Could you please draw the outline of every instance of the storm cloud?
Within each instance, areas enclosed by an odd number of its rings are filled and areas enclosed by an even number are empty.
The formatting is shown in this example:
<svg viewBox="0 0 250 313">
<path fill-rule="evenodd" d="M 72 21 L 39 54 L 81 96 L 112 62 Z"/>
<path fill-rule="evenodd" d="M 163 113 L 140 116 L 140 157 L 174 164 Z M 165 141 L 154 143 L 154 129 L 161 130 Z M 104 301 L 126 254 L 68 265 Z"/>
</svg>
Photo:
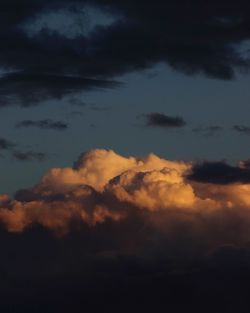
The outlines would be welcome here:
<svg viewBox="0 0 250 313">
<path fill-rule="evenodd" d="M 160 62 L 164 62 L 172 67 L 189 75 L 201 73 L 210 77 L 222 79 L 232 79 L 237 71 L 242 70 L 246 71 L 249 67 L 249 57 L 247 53 L 240 53 L 242 46 L 250 37 L 250 26 L 249 3 L 245 1 L 211 1 L 205 5 L 194 1 L 184 2 L 179 0 L 175 1 L 150 0 L 146 1 L 103 1 L 99 0 L 89 1 L 70 1 L 62 0 L 42 1 L 26 0 L 20 3 L 16 0 L 3 1 L 0 6 L 2 26 L 4 30 L 0 34 L 0 40 L 5 43 L 0 48 L 0 67 L 9 71 L 2 74 L 0 82 L 0 94 L 1 106 L 17 103 L 26 106 L 34 104 L 48 98 L 60 99 L 66 95 L 97 87 L 104 88 L 117 85 L 106 81 L 124 73 L 146 69 Z M 92 27 L 88 34 L 84 31 L 69 35 L 65 32 L 59 32 L 48 19 L 51 14 L 61 14 L 74 16 L 73 21 L 77 27 L 84 30 L 91 23 Z M 91 8 L 110 16 L 110 23 L 95 25 L 87 17 Z M 30 32 L 41 19 L 44 21 L 43 26 L 35 32 Z"/>
</svg>

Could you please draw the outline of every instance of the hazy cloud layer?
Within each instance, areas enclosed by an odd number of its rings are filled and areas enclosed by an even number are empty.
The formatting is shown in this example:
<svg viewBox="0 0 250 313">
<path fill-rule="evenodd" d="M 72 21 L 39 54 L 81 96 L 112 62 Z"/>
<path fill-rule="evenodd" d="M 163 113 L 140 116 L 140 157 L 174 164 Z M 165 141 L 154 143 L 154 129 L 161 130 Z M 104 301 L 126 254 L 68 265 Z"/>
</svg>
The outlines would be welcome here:
<svg viewBox="0 0 250 313">
<path fill-rule="evenodd" d="M 19 151 L 15 150 L 17 151 L 13 151 L 12 155 L 14 159 L 18 160 L 19 161 L 35 161 L 33 160 L 43 161 L 47 156 L 46 154 L 42 152 L 28 151 Z"/>
<path fill-rule="evenodd" d="M 202 134 L 200 135 L 207 137 L 211 137 L 219 135 L 223 129 L 221 126 L 213 125 L 215 126 L 201 127 L 197 127 L 192 129 L 193 132 L 198 134 Z"/>
<path fill-rule="evenodd" d="M 68 124 L 62 121 L 54 121 L 49 119 L 45 119 L 43 120 L 24 120 L 20 122 L 19 121 L 16 125 L 17 128 L 25 128 L 34 127 L 42 129 L 48 129 L 57 130 L 61 130 L 59 131 L 65 130 L 68 128 Z"/>
<path fill-rule="evenodd" d="M 98 79 L 88 79 L 78 75 L 73 75 L 53 74 L 49 73 L 28 71 L 24 72 L 13 72 L 0 77 L 0 107 L 3 107 L 15 104 L 19 104 L 24 107 L 27 107 L 35 105 L 42 101 L 45 101 L 50 99 L 61 100 L 65 95 L 70 96 L 85 90 L 108 88 L 113 88 L 121 84 L 117 82 Z"/>
</svg>

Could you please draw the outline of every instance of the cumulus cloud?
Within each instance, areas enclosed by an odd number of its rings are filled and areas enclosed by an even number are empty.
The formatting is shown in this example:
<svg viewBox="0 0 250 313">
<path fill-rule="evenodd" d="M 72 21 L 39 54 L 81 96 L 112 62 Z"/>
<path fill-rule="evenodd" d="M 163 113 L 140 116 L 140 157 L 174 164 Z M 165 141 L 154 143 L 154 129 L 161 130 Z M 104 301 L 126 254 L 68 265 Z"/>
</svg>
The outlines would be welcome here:
<svg viewBox="0 0 250 313">
<path fill-rule="evenodd" d="M 192 237 L 195 245 L 214 247 L 227 243 L 246 243 L 249 237 L 250 215 L 250 185 L 248 181 L 229 181 L 226 186 L 223 181 L 218 180 L 212 181 L 208 179 L 200 182 L 189 174 L 197 170 L 196 166 L 191 163 L 166 160 L 151 154 L 143 158 L 133 157 L 124 157 L 111 150 L 92 150 L 81 155 L 71 168 L 54 168 L 48 171 L 37 185 L 28 190 L 19 190 L 13 200 L 4 195 L 0 199 L 0 220 L 9 232 L 21 232 L 35 225 L 40 225 L 60 235 L 66 234 L 76 227 L 87 227 L 94 228 L 98 225 L 109 223 L 120 225 L 129 225 L 131 221 L 136 219 L 140 230 L 147 225 L 149 229 L 146 236 L 154 236 L 158 233 L 157 237 L 182 246 L 186 239 Z"/>
<path fill-rule="evenodd" d="M 204 312 L 221 311 L 230 306 L 227 312 L 248 311 L 249 303 L 247 295 L 250 271 L 250 251 L 249 247 L 250 225 L 250 184 L 239 170 L 235 175 L 235 167 L 247 172 L 249 168 L 249 161 L 242 162 L 237 166 L 226 166 L 227 178 L 233 173 L 234 178 L 227 183 L 217 178 L 200 180 L 190 176 L 197 171 L 197 164 L 190 162 L 170 161 L 151 154 L 144 157 L 122 156 L 111 150 L 96 149 L 82 154 L 71 168 L 51 168 L 32 189 L 18 190 L 12 199 L 6 194 L 0 195 L 0 242 L 3 252 L 0 259 L 0 286 L 3 297 L 0 307 L 3 312 L 8 312 L 10 307 L 17 313 L 38 311 L 42 309 L 47 312 L 81 312 L 86 311 L 99 312 L 105 307 L 110 312 L 140 312 L 163 311 L 180 312 L 187 311 L 198 312 L 206 305 Z M 228 304 L 228 297 L 233 300 Z"/>
</svg>

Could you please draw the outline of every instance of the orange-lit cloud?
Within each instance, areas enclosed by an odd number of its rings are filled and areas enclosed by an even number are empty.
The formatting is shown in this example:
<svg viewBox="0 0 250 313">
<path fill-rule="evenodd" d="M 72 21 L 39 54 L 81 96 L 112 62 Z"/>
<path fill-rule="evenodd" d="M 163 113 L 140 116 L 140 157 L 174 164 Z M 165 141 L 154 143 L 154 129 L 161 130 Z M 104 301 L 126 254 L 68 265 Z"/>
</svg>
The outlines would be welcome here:
<svg viewBox="0 0 250 313">
<path fill-rule="evenodd" d="M 65 234 L 76 224 L 85 223 L 91 227 L 109 220 L 116 222 L 122 222 L 134 214 L 139 215 L 154 227 L 166 234 L 174 232 L 182 225 L 198 236 L 209 237 L 213 238 L 221 232 L 220 238 L 227 242 L 227 228 L 232 235 L 232 229 L 239 230 L 240 240 L 247 239 L 250 232 L 250 184 L 235 183 L 223 185 L 195 182 L 187 178 L 193 167 L 192 163 L 165 160 L 151 154 L 144 158 L 130 157 L 123 157 L 110 150 L 92 150 L 80 156 L 72 168 L 54 168 L 44 175 L 41 180 L 33 189 L 18 192 L 14 200 L 9 199 L 8 195 L 0 195 L 0 220 L 9 232 L 21 232 L 35 223 L 50 229 L 59 234 Z"/>
</svg>

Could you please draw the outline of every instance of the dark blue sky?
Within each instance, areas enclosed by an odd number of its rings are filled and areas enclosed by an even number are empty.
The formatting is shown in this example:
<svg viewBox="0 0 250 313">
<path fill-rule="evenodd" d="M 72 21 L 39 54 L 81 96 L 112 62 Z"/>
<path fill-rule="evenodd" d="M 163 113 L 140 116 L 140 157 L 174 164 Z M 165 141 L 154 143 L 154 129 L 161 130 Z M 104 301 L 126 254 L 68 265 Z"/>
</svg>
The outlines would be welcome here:
<svg viewBox="0 0 250 313">
<path fill-rule="evenodd" d="M 0 109 L 2 122 L 0 126 L 2 136 L 13 142 L 17 142 L 21 150 L 33 150 L 46 153 L 47 157 L 42 161 L 19 161 L 14 159 L 9 152 L 3 152 L 1 162 L 1 188 L 3 192 L 12 192 L 21 187 L 33 185 L 46 170 L 52 167 L 70 166 L 81 152 L 94 148 L 103 148 L 112 149 L 125 155 L 145 155 L 152 152 L 169 159 L 196 160 L 220 160 L 225 159 L 231 162 L 247 159 L 250 154 L 248 143 L 250 139 L 249 135 L 232 130 L 233 124 L 250 126 L 249 117 L 249 109 L 250 95 L 249 88 L 250 78 L 246 75 L 239 75 L 236 80 L 228 81 L 207 78 L 200 75 L 195 76 L 188 76 L 174 71 L 161 64 L 150 69 L 139 73 L 129 74 L 116 78 L 125 84 L 115 89 L 86 92 L 75 96 L 83 105 L 73 105 L 66 100 L 48 101 L 37 107 L 25 108 L 12 107 Z M 186 126 L 178 129 L 145 127 L 144 115 L 151 112 L 160 112 L 170 116 L 181 116 L 186 122 Z M 69 128 L 63 131 L 47 130 L 32 128 L 15 128 L 16 123 L 22 120 L 40 120 L 48 118 L 68 122 Z M 205 132 L 193 132 L 194 128 L 203 128 L 211 126 L 219 126 L 224 129 L 210 135 Z"/>
</svg>

